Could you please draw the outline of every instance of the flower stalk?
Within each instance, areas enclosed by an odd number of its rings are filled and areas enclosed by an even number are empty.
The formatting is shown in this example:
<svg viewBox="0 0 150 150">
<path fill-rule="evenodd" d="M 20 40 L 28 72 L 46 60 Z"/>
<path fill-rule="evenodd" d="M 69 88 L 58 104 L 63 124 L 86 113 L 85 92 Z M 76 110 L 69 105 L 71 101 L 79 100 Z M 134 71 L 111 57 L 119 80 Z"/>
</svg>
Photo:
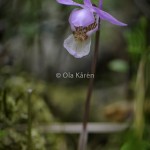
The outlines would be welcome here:
<svg viewBox="0 0 150 150">
<path fill-rule="evenodd" d="M 91 100 L 93 89 L 95 74 L 96 70 L 96 66 L 98 57 L 99 43 L 100 45 L 99 41 L 100 43 L 100 30 L 97 30 L 95 38 L 95 45 L 94 54 L 91 67 L 91 74 L 94 74 L 94 78 L 90 78 L 88 87 L 87 94 L 85 102 L 85 107 L 83 119 L 82 133 L 81 133 L 79 141 L 78 150 L 86 150 L 86 148 L 88 137 L 88 133 L 87 128 L 89 117 L 90 108 Z M 100 28 L 100 20 L 99 18 L 98 24 L 98 28 Z"/>
</svg>

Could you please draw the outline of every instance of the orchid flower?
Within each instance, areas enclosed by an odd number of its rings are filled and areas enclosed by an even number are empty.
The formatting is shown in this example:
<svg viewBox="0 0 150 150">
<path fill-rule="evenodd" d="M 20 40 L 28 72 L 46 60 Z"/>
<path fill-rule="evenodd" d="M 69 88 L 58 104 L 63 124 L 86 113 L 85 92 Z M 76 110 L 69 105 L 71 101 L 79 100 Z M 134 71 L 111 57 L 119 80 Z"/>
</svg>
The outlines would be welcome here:
<svg viewBox="0 0 150 150">
<path fill-rule="evenodd" d="M 91 45 L 91 35 L 97 31 L 99 27 L 98 28 L 99 20 L 100 17 L 100 20 L 104 20 L 108 21 L 113 24 L 120 26 L 125 26 L 127 25 L 119 21 L 112 16 L 108 13 L 102 10 L 102 0 L 100 0 L 99 7 L 93 6 L 91 2 L 91 0 L 84 0 L 84 4 L 80 4 L 75 2 L 72 0 L 57 0 L 58 3 L 66 5 L 69 5 L 81 7 L 80 9 L 78 8 L 74 9 L 71 13 L 69 19 L 69 21 L 73 35 L 72 33 L 64 42 L 64 46 L 68 52 L 76 58 L 80 58 L 89 54 Z"/>
</svg>

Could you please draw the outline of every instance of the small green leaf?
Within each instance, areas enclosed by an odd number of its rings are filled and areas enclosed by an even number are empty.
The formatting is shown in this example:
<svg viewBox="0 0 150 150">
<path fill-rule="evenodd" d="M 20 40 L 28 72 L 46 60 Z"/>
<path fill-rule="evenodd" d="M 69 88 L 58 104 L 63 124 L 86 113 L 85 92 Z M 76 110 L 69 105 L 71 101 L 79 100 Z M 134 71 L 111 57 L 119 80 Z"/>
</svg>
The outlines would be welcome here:
<svg viewBox="0 0 150 150">
<path fill-rule="evenodd" d="M 140 55 L 145 51 L 146 47 L 146 34 L 145 36 L 146 30 L 147 22 L 145 18 L 142 17 L 134 28 L 129 30 L 130 31 L 126 32 L 125 36 L 126 36 L 128 43 L 128 50 L 130 54 L 134 56 L 136 55 Z"/>
<path fill-rule="evenodd" d="M 109 67 L 112 71 L 121 72 L 126 72 L 128 70 L 128 66 L 127 62 L 123 61 L 125 60 L 115 59 L 117 60 L 114 60 L 109 63 Z"/>
<path fill-rule="evenodd" d="M 91 0 L 92 3 L 96 5 L 98 5 L 99 1 L 100 0 Z M 83 0 L 74 0 L 75 2 L 83 4 Z"/>
<path fill-rule="evenodd" d="M 2 137 L 6 136 L 6 131 L 2 131 L 1 129 L 0 134 L 0 138 L 4 138 Z"/>
<path fill-rule="evenodd" d="M 133 139 L 131 139 L 123 145 L 121 149 L 122 150 L 149 150 L 150 146 L 150 144 L 149 143 L 145 141 L 141 141 Z"/>
<path fill-rule="evenodd" d="M 145 138 L 141 139 L 138 139 L 140 138 L 136 136 L 135 133 L 134 133 L 130 131 L 125 138 L 126 140 L 126 141 L 123 145 L 120 150 L 149 150 L 150 149 L 150 145 L 148 140 L 143 139 Z"/>
</svg>

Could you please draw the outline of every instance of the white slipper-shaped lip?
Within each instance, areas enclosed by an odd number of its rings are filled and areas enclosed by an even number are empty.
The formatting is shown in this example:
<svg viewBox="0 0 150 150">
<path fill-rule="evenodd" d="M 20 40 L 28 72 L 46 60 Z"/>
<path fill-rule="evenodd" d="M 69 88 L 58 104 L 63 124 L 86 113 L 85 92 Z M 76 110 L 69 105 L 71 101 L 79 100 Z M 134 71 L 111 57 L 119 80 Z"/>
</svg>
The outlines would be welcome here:
<svg viewBox="0 0 150 150">
<path fill-rule="evenodd" d="M 91 39 L 89 36 L 86 40 L 82 41 L 79 41 L 75 40 L 75 39 L 72 33 L 66 40 L 65 38 L 64 45 L 64 46 L 69 53 L 76 58 L 81 58 L 89 54 L 91 45 Z"/>
</svg>

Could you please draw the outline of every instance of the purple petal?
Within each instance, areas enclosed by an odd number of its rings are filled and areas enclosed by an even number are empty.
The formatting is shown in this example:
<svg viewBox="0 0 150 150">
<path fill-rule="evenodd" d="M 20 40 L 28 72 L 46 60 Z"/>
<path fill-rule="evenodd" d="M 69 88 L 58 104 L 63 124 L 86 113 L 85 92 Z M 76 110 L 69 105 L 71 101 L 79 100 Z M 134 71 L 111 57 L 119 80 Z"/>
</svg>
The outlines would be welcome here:
<svg viewBox="0 0 150 150">
<path fill-rule="evenodd" d="M 72 0 L 56 0 L 57 2 L 61 4 L 68 5 L 79 6 L 84 8 L 84 5 L 80 4 L 77 3 Z"/>
<path fill-rule="evenodd" d="M 91 0 L 84 0 L 84 4 L 87 6 L 92 6 Z"/>
<path fill-rule="evenodd" d="M 88 38 L 87 40 L 80 42 L 82 41 L 76 41 L 73 35 L 70 35 L 64 42 L 64 46 L 68 52 L 76 58 L 82 58 L 84 56 L 88 55 L 90 51 L 91 42 L 91 38 Z"/>
<path fill-rule="evenodd" d="M 74 9 L 70 15 L 69 19 L 69 23 L 71 24 L 72 27 L 72 25 L 77 27 L 82 26 L 84 27 L 89 25 L 93 23 L 94 23 L 95 20 L 94 17 L 93 13 L 87 9 L 75 9 L 75 11 Z"/>
<path fill-rule="evenodd" d="M 121 22 L 116 19 L 108 13 L 99 9 L 100 8 L 94 7 L 93 7 L 95 11 L 99 16 L 101 19 L 108 21 L 113 24 L 121 26 L 127 26 L 127 24 Z"/>
</svg>

